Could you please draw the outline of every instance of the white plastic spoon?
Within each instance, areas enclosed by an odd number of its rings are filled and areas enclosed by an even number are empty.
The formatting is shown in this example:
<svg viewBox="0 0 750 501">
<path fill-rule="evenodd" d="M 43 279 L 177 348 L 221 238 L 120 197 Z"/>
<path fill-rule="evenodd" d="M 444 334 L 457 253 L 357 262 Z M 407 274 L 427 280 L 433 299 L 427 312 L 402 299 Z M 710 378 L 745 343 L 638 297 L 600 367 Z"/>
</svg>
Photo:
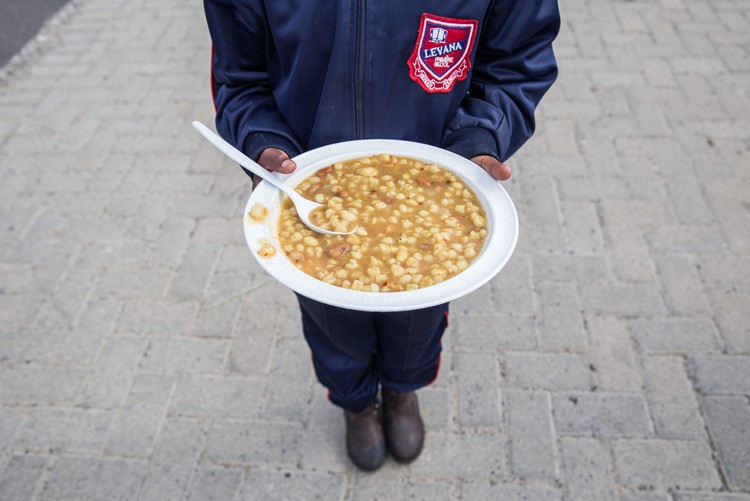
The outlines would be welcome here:
<svg viewBox="0 0 750 501">
<path fill-rule="evenodd" d="M 192 124 L 200 134 L 224 154 L 242 166 L 271 184 L 286 194 L 291 199 L 302 222 L 311 229 L 320 233 L 334 235 L 345 235 L 353 233 L 357 228 L 347 232 L 340 232 L 325 229 L 315 225 L 310 221 L 309 216 L 312 211 L 323 206 L 318 203 L 309 200 L 303 197 L 291 187 L 280 180 L 264 168 L 252 160 L 202 123 L 194 120 Z"/>
</svg>

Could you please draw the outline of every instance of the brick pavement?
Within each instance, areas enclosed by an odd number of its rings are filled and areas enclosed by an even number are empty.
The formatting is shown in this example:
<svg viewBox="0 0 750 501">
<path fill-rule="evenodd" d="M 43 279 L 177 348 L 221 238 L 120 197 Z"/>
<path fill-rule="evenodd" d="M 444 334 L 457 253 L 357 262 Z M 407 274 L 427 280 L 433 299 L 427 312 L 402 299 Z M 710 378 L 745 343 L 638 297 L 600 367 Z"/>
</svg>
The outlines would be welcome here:
<svg viewBox="0 0 750 501">
<path fill-rule="evenodd" d="M 407 467 L 389 462 L 375 475 L 354 471 L 344 458 L 341 414 L 325 401 L 325 391 L 314 381 L 292 293 L 267 278 L 247 253 L 239 225 L 248 188 L 245 177 L 192 131 L 190 120 L 212 121 L 207 81 L 209 41 L 199 3 L 170 0 L 74 0 L 22 60 L 1 72 L 0 101 L 0 500 L 116 499 L 487 499 L 665 501 L 750 501 L 750 3 L 746 0 L 561 0 L 564 24 L 557 46 L 561 76 L 540 110 L 539 132 L 513 161 L 515 176 L 506 186 L 519 208 L 522 232 L 517 252 L 505 270 L 488 285 L 455 303 L 439 380 L 420 394 L 430 434 L 422 458 Z"/>
</svg>

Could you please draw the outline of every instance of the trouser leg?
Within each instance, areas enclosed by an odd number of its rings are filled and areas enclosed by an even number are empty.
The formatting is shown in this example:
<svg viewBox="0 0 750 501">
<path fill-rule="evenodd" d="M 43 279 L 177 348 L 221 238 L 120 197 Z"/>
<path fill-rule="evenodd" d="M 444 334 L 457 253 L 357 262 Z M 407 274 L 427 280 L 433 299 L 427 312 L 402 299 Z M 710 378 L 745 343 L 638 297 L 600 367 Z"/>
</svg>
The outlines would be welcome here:
<svg viewBox="0 0 750 501">
<path fill-rule="evenodd" d="M 330 390 L 329 398 L 335 404 L 353 412 L 358 412 L 373 402 L 377 397 L 379 383 L 388 388 L 398 392 L 412 391 L 428 384 L 436 377 L 439 366 L 441 346 L 440 340 L 447 325 L 448 304 L 413 311 L 380 313 L 355 311 L 332 306 L 298 295 L 302 313 L 304 334 L 312 352 L 314 368 L 319 381 Z"/>
<path fill-rule="evenodd" d="M 378 382 L 374 359 L 377 343 L 373 313 L 350 310 L 327 305 L 305 297 L 297 295 L 302 313 L 303 329 L 305 337 L 312 352 L 313 363 L 318 381 L 330 390 L 329 397 L 332 403 L 352 412 L 359 412 L 376 400 L 378 391 Z"/>
<path fill-rule="evenodd" d="M 419 310 L 378 314 L 376 324 L 378 339 L 376 362 L 379 382 L 386 388 L 401 393 L 410 392 L 430 384 L 437 376 L 440 362 L 441 340 L 448 321 L 448 303 Z"/>
</svg>

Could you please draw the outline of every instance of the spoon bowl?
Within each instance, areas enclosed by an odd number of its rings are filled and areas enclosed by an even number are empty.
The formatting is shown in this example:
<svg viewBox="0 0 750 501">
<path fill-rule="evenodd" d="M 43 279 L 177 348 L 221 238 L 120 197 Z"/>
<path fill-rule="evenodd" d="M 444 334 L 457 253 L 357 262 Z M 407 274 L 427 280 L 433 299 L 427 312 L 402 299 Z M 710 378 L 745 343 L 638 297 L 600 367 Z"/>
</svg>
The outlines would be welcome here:
<svg viewBox="0 0 750 501">
<path fill-rule="evenodd" d="M 300 218 L 305 225 L 314 231 L 325 234 L 334 235 L 346 235 L 354 233 L 357 228 L 344 232 L 330 230 L 317 226 L 310 221 L 310 214 L 315 210 L 324 206 L 301 196 L 297 191 L 279 179 L 273 174 L 258 164 L 199 121 L 193 121 L 192 124 L 199 133 L 220 151 L 240 165 L 286 194 L 291 200 Z"/>
</svg>

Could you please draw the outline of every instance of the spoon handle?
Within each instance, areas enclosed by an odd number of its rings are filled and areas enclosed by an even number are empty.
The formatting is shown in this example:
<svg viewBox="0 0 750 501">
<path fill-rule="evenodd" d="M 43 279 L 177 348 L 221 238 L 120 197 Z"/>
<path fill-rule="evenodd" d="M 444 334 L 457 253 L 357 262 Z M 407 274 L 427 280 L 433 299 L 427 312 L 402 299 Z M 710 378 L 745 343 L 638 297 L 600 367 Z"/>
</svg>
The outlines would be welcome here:
<svg viewBox="0 0 750 501">
<path fill-rule="evenodd" d="M 298 194 L 290 187 L 277 178 L 264 168 L 226 141 L 220 136 L 199 121 L 193 121 L 192 124 L 197 131 L 206 139 L 224 154 L 242 166 L 271 184 L 288 195 L 293 197 Z"/>
</svg>

